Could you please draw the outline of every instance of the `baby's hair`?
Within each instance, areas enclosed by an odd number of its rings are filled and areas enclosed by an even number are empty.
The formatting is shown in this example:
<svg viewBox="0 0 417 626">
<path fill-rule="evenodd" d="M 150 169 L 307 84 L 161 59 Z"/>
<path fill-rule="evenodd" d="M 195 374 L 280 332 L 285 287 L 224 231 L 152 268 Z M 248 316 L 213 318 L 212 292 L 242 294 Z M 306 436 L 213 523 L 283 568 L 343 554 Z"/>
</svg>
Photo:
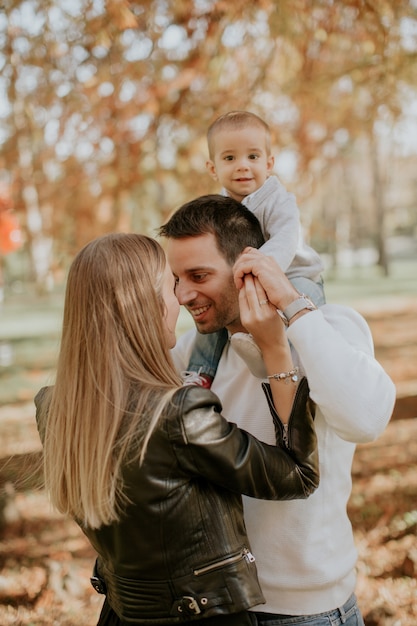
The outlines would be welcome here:
<svg viewBox="0 0 417 626">
<path fill-rule="evenodd" d="M 256 126 L 262 128 L 265 132 L 267 153 L 270 154 L 270 129 L 267 123 L 257 115 L 248 111 L 240 111 L 231 111 L 218 117 L 209 127 L 207 133 L 207 139 L 210 158 L 213 158 L 213 147 L 215 134 L 224 130 L 225 129 L 241 129 L 250 126 Z"/>
</svg>

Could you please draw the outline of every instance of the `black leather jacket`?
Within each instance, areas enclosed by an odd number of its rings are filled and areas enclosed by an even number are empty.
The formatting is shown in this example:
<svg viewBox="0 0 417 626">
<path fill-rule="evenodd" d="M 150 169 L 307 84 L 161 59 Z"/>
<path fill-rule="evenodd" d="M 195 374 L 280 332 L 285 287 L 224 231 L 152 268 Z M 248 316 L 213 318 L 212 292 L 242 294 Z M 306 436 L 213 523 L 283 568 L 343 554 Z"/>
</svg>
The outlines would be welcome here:
<svg viewBox="0 0 417 626">
<path fill-rule="evenodd" d="M 188 386 L 179 390 L 151 438 L 142 468 L 137 462 L 124 464 L 124 480 L 130 503 L 123 518 L 117 523 L 96 529 L 82 528 L 98 554 L 95 573 L 107 596 L 107 602 L 125 623 L 162 625 L 241 611 L 265 601 L 258 582 L 254 560 L 244 525 L 241 494 L 272 500 L 305 498 L 318 487 L 318 465 L 317 444 L 313 424 L 314 405 L 309 401 L 307 379 L 301 379 L 288 426 L 288 450 L 262 443 L 222 417 L 220 400 L 210 391 L 196 386 Z M 283 428 L 271 404 L 269 385 L 264 385 L 276 427 L 277 443 L 283 447 Z"/>
</svg>

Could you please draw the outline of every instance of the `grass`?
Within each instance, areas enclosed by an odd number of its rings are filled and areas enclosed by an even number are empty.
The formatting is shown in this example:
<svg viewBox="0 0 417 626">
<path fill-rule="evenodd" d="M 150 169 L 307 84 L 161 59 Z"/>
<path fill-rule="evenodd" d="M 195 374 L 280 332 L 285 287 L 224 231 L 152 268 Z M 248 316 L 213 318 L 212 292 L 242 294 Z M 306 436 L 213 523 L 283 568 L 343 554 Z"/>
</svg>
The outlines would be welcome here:
<svg viewBox="0 0 417 626">
<path fill-rule="evenodd" d="M 375 266 L 369 267 L 339 268 L 332 272 L 325 272 L 325 288 L 328 302 L 335 302 L 355 306 L 355 303 L 367 300 L 387 302 L 389 299 L 394 300 L 398 298 L 417 297 L 417 258 L 415 259 L 399 260 L 391 263 L 388 278 L 383 275 L 381 269 Z"/>
<path fill-rule="evenodd" d="M 62 319 L 63 294 L 61 290 L 53 294 L 37 296 L 26 293 L 20 294 L 9 294 L 0 310 L 0 404 L 30 401 L 40 386 L 51 382 L 53 371 L 57 356 Z M 349 305 L 360 310 L 364 303 L 370 303 L 383 309 L 391 306 L 401 299 L 413 297 L 417 299 L 417 259 L 392 261 L 389 277 L 384 277 L 378 267 L 369 267 L 339 268 L 335 271 L 325 273 L 325 286 L 327 301 Z M 190 315 L 182 308 L 178 324 L 178 336 L 193 326 Z M 11 350 L 11 362 L 7 364 L 7 352 Z M 2 365 L 2 349 L 5 359 Z"/>
</svg>

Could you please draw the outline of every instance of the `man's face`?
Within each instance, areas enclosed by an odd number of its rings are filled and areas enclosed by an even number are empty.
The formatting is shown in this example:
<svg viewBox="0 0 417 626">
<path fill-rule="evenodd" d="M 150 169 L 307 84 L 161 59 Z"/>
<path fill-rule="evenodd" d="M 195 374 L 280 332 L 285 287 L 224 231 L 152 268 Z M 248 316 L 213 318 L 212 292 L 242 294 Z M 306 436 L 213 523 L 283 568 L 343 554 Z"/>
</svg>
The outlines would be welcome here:
<svg viewBox="0 0 417 626">
<path fill-rule="evenodd" d="M 184 305 L 191 314 L 199 332 L 205 334 L 215 332 L 225 327 L 232 332 L 244 331 L 240 321 L 239 315 L 238 292 L 233 281 L 232 268 L 218 250 L 216 244 L 215 236 L 211 233 L 193 237 L 187 237 L 179 239 L 168 238 L 166 249 L 167 257 L 173 273 L 177 280 L 176 293 L 180 304 Z"/>
</svg>

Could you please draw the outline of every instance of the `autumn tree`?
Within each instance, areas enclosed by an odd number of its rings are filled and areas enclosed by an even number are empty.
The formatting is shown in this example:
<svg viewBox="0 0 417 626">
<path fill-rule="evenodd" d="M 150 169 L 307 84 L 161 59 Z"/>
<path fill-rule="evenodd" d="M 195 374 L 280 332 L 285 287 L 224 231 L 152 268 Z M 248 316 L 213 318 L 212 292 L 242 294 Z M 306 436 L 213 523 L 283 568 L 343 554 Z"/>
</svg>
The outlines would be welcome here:
<svg viewBox="0 0 417 626">
<path fill-rule="evenodd" d="M 406 87 L 416 85 L 416 7 L 406 0 L 316 0 L 260 0 L 256 2 L 199 0 L 127 2 L 123 0 L 80 0 L 69 3 L 62 0 L 5 0 L 0 17 L 3 106 L 0 119 L 1 177 L 11 188 L 16 209 L 22 215 L 37 281 L 45 281 L 51 264 L 64 264 L 83 243 L 102 232 L 136 229 L 150 234 L 180 202 L 199 194 L 217 190 L 205 172 L 205 130 L 214 117 L 227 110 L 249 108 L 270 122 L 277 154 L 291 152 L 297 164 L 294 189 L 301 200 L 340 163 L 366 138 L 368 147 L 378 147 L 375 125 L 382 114 L 394 121 L 402 115 L 402 100 Z M 384 208 L 377 205 L 383 195 L 380 177 L 373 224 L 368 224 L 384 258 Z M 315 215 L 307 215 L 308 223 L 326 247 L 336 236 L 336 232 L 321 232 Z M 338 224 L 340 204 L 336 201 L 326 223 Z"/>
</svg>

